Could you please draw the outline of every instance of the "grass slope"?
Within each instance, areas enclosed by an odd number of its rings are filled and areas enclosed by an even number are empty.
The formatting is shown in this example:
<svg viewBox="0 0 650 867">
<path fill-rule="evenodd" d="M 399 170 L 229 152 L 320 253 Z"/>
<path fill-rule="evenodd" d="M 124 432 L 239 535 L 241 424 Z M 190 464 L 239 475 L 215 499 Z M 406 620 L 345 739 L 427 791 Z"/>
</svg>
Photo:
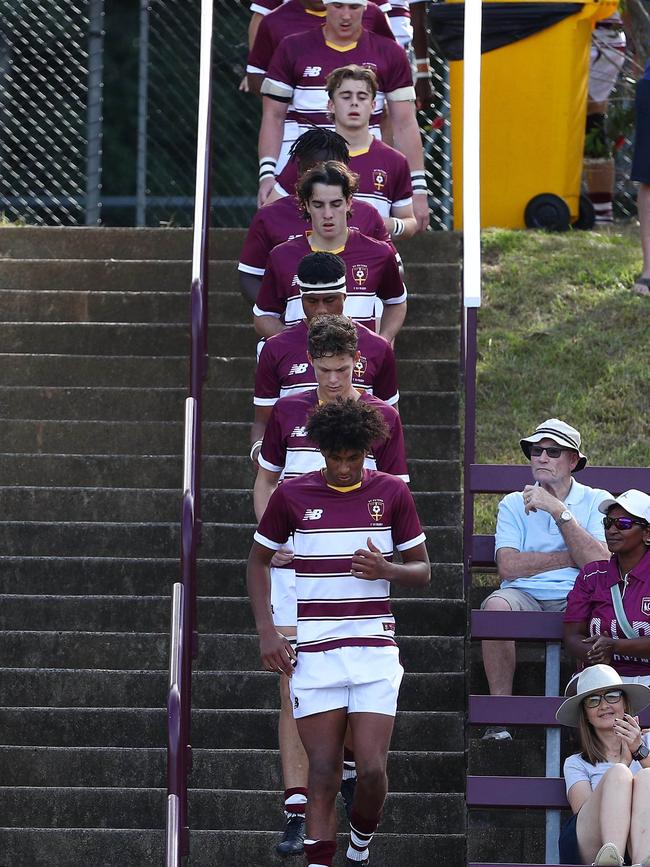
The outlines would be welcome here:
<svg viewBox="0 0 650 867">
<path fill-rule="evenodd" d="M 559 417 L 575 425 L 582 432 L 584 449 L 592 465 L 650 465 L 650 299 L 633 295 L 629 289 L 642 266 L 637 228 L 558 234 L 524 231 L 494 230 L 484 233 L 483 306 L 479 314 L 479 351 L 477 401 L 477 458 L 478 462 L 525 463 L 517 441 L 546 418 Z M 493 532 L 497 497 L 480 497 L 476 505 L 477 532 Z"/>
</svg>

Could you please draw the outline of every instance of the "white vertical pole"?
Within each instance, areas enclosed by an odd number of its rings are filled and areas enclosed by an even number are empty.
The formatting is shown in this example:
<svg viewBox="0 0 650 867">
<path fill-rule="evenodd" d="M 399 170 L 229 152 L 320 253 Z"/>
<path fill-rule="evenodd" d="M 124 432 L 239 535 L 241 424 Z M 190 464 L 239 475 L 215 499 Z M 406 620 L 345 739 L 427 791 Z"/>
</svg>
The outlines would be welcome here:
<svg viewBox="0 0 650 867">
<path fill-rule="evenodd" d="M 482 0 L 464 0 L 464 70 L 463 93 L 463 284 L 463 299 L 465 307 L 480 307 L 481 299 L 480 196 L 480 123 Z"/>
</svg>

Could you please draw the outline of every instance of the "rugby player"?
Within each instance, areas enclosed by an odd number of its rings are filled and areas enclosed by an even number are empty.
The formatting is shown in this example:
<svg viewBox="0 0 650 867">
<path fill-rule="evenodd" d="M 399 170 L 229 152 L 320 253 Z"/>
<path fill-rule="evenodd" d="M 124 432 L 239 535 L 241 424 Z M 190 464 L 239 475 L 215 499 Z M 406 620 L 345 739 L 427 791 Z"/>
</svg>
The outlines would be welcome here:
<svg viewBox="0 0 650 867">
<path fill-rule="evenodd" d="M 308 439 L 321 450 L 326 467 L 282 483 L 273 494 L 259 524 L 249 556 L 247 580 L 264 669 L 280 673 L 283 681 L 290 677 L 293 713 L 309 761 L 307 823 L 304 845 L 307 867 L 331 867 L 336 850 L 335 800 L 341 774 L 344 740 L 349 723 L 358 778 L 350 814 L 350 837 L 345 863 L 369 865 L 369 846 L 379 822 L 387 790 L 386 763 L 403 671 L 394 638 L 395 623 L 390 606 L 390 585 L 425 586 L 431 578 L 424 536 L 408 486 L 397 477 L 363 468 L 369 452 L 389 436 L 384 417 L 362 397 L 342 397 L 322 404 L 306 421 Z M 270 600 L 270 564 L 275 552 L 282 549 L 288 536 L 294 537 L 297 595 L 297 653 L 274 624 Z M 394 548 L 400 551 L 402 564 L 393 563 Z"/>
<path fill-rule="evenodd" d="M 311 222 L 312 230 L 298 238 L 280 244 L 271 251 L 256 303 L 253 309 L 255 330 L 262 337 L 268 337 L 300 321 L 303 317 L 300 294 L 297 290 L 297 267 L 302 258 L 310 252 L 327 251 L 341 256 L 347 267 L 347 296 L 345 311 L 351 318 L 375 330 L 375 302 L 378 297 L 384 304 L 379 333 L 392 343 L 405 318 L 407 292 L 401 278 L 393 250 L 388 244 L 371 239 L 348 227 L 347 216 L 356 188 L 356 179 L 343 164 L 329 160 L 311 169 L 301 177 L 297 191 L 300 204 Z"/>
</svg>

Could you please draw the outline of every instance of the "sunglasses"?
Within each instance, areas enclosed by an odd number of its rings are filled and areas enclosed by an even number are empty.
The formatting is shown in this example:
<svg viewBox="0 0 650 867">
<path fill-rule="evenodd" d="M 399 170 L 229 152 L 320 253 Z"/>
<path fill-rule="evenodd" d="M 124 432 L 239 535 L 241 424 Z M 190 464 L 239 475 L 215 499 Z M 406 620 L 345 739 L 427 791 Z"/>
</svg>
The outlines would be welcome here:
<svg viewBox="0 0 650 867">
<path fill-rule="evenodd" d="M 619 517 L 615 518 L 606 516 L 603 519 L 603 523 L 605 530 L 609 529 L 614 525 L 620 530 L 626 531 L 631 529 L 635 524 L 645 528 L 648 526 L 647 522 L 628 517 Z"/>
<path fill-rule="evenodd" d="M 583 701 L 584 706 L 588 708 L 594 708 L 598 707 L 603 699 L 609 704 L 614 704 L 621 700 L 623 696 L 623 691 L 619 689 L 609 691 L 603 695 L 604 694 L 599 694 L 587 696 Z"/>
<path fill-rule="evenodd" d="M 545 451 L 549 458 L 559 458 L 564 451 L 575 451 L 574 449 L 562 448 L 557 446 L 547 447 L 543 447 L 536 445 L 530 445 L 530 456 L 540 457 Z"/>
</svg>

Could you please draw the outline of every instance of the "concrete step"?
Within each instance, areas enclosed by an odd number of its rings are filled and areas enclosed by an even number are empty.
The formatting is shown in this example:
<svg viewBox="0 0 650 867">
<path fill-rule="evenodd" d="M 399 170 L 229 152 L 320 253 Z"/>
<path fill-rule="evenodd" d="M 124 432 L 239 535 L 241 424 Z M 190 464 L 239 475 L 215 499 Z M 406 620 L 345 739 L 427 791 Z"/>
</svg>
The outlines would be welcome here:
<svg viewBox="0 0 650 867">
<path fill-rule="evenodd" d="M 0 612 L 0 629 L 19 630 L 29 629 L 98 631 L 103 632 L 164 632 L 168 627 L 170 615 L 170 599 L 166 596 L 153 597 L 137 596 L 36 596 L 4 595 Z M 406 635 L 465 635 L 465 608 L 461 600 L 395 598 L 391 605 L 398 624 L 398 633 Z M 199 633 L 229 633 L 251 633 L 255 630 L 247 598 L 215 597 L 198 597 Z"/>
<path fill-rule="evenodd" d="M 0 344 L 7 353 L 24 353 L 37 344 L 44 353 L 66 354 L 145 355 L 184 355 L 189 351 L 187 324 L 112 322 L 6 322 L 0 322 Z M 406 326 L 400 332 L 395 342 L 397 354 L 410 359 L 425 357 L 432 354 L 438 359 L 457 359 L 459 332 L 457 326 Z M 250 324 L 232 325 L 214 325 L 209 330 L 209 354 L 220 356 L 230 356 L 245 353 L 254 358 L 258 339 Z"/>
<path fill-rule="evenodd" d="M 166 774 L 166 750 L 151 748 L 85 748 L 0 746 L 0 776 L 5 786 L 115 786 L 156 788 L 164 785 Z M 277 750 L 243 750 L 195 749 L 193 753 L 193 763 L 190 780 L 193 788 L 210 788 L 217 781 L 220 789 L 280 790 L 282 786 L 279 754 Z M 450 782 L 456 783 L 463 771 L 457 764 L 463 761 L 463 753 L 404 751 L 390 751 L 388 758 L 389 785 L 391 792 L 445 792 Z"/>
<path fill-rule="evenodd" d="M 17 453 L 84 454 L 155 454 L 166 455 L 183 453 L 184 423 L 169 421 L 115 421 L 95 420 L 87 421 L 20 419 L 6 419 L 5 424 L 5 442 L 11 443 Z M 406 454 L 414 458 L 452 459 L 457 455 L 460 437 L 459 428 L 449 425 L 405 425 Z M 203 438 L 212 454 L 246 453 L 249 449 L 250 425 L 245 422 L 224 423 L 205 422 L 203 426 Z"/>
<path fill-rule="evenodd" d="M 0 487 L 0 500 L 4 505 L 4 511 L 16 521 L 29 520 L 36 515 L 46 515 L 53 521 L 89 522 L 122 520 L 132 522 L 159 521 L 176 521 L 180 514 L 180 493 L 178 489 L 163 490 L 127 488 L 22 487 Z M 237 522 L 252 523 L 254 519 L 251 490 L 228 490 L 206 489 L 202 495 L 202 508 L 204 516 L 217 516 L 231 523 Z M 450 514 L 459 508 L 460 493 L 415 493 L 420 520 L 429 525 L 444 524 Z"/>
<path fill-rule="evenodd" d="M 6 630 L 0 633 L 0 656 L 5 666 L 13 668 L 65 669 L 130 670 L 166 670 L 168 665 L 169 641 L 168 632 L 142 633 L 70 631 L 14 631 Z M 398 636 L 401 661 L 408 673 L 458 673 L 463 671 L 463 638 L 448 636 Z M 255 634 L 224 634 L 204 633 L 199 636 L 199 654 L 193 669 L 199 672 L 212 670 L 217 659 L 224 671 L 256 671 L 260 669 L 259 643 Z M 448 701 L 444 693 L 439 700 Z"/>
<path fill-rule="evenodd" d="M 137 748 L 166 747 L 166 708 L 162 706 L 148 709 L 100 708 L 73 707 L 69 708 L 0 708 L 0 721 L 4 745 L 47 746 L 107 746 Z M 192 740 L 194 749 L 277 749 L 277 710 L 194 710 L 192 716 Z M 392 750 L 402 750 L 458 752 L 464 738 L 462 714 L 447 712 L 398 712 L 391 744 Z"/>
<path fill-rule="evenodd" d="M 129 487 L 135 478 L 142 488 L 172 488 L 180 485 L 182 478 L 182 460 L 180 455 L 167 456 L 133 455 L 115 456 L 111 455 L 37 454 L 28 455 L 0 453 L 0 477 L 7 486 L 23 485 L 56 487 L 68 484 L 77 487 Z M 208 488 L 252 489 L 255 476 L 254 467 L 247 456 L 208 456 L 203 460 L 203 484 Z M 459 491 L 460 469 L 457 461 L 413 459 L 409 462 L 412 491 Z M 457 555 L 453 562 L 460 560 Z"/>
<path fill-rule="evenodd" d="M 53 867 L 68 867 L 72 864 L 91 864 L 95 867 L 114 867 L 118 863 L 127 867 L 158 867 L 165 858 L 165 836 L 163 830 L 74 829 L 9 829 L 0 829 L 0 843 L 8 867 L 22 867 L 44 863 L 41 859 L 46 852 L 47 864 Z M 275 860 L 274 848 L 279 839 L 278 832 L 224 831 L 206 831 L 192 830 L 190 867 L 212 867 L 216 864 L 250 863 L 265 864 Z M 416 835 L 412 836 L 379 834 L 373 839 L 373 858 L 378 865 L 399 864 L 404 857 L 412 867 L 430 867 L 432 851 L 445 867 L 461 867 L 466 863 L 464 834 L 452 835 Z M 333 867 L 343 867 L 348 835 L 339 834 L 338 852 Z"/>
<path fill-rule="evenodd" d="M 36 788 L 0 787 L 0 798 L 3 804 L 3 827 L 71 827 L 152 828 L 158 825 L 165 814 L 166 792 L 163 788 L 40 787 Z M 281 793 L 274 791 L 214 790 L 193 788 L 189 795 L 189 813 L 192 828 L 210 830 L 247 830 L 253 824 L 256 830 L 276 830 L 283 820 Z M 461 833 L 464 829 L 464 808 L 462 795 L 413 793 L 393 793 L 387 797 L 380 826 L 385 833 L 399 833 L 405 821 L 414 833 L 433 833 L 443 827 L 450 833 Z M 340 815 L 339 830 L 342 834 L 349 826 Z"/>
<path fill-rule="evenodd" d="M 154 382 L 156 387 L 183 388 L 187 383 L 188 366 L 186 357 L 71 355 L 15 353 L 0 353 L 0 386 L 55 386 L 60 387 L 82 385 L 86 387 L 113 386 L 117 383 L 122 387 L 150 387 Z M 456 360 L 405 360 L 398 357 L 397 362 L 400 386 L 405 390 L 452 391 L 456 389 L 459 375 L 459 366 Z M 252 388 L 256 363 L 252 356 L 212 357 L 209 363 L 209 385 Z"/>
<path fill-rule="evenodd" d="M 153 259 L 114 260 L 62 259 L 15 259 L 5 258 L 0 261 L 0 289 L 11 290 L 81 292 L 185 292 L 189 298 L 191 283 L 191 264 L 189 260 Z M 448 295 L 458 291 L 459 267 L 455 264 L 437 264 L 434 268 L 430 262 L 409 263 L 406 270 L 406 285 L 410 291 L 426 293 L 430 295 Z M 221 293 L 240 291 L 236 260 L 212 260 L 209 267 L 209 298 L 216 301 Z"/>
<path fill-rule="evenodd" d="M 32 703 L 36 706 L 69 707 L 75 704 L 86 707 L 152 707 L 165 703 L 168 684 L 168 671 L 105 671 L 86 668 L 76 669 L 5 668 L 0 669 L 0 707 L 22 707 Z M 200 709 L 245 709 L 253 707 L 260 709 L 275 709 L 279 707 L 278 679 L 276 675 L 261 671 L 247 672 L 239 670 L 199 671 L 193 673 L 193 706 Z M 452 673 L 409 673 L 405 675 L 400 691 L 399 708 L 406 711 L 452 711 L 463 705 L 464 696 L 464 672 Z"/>
<path fill-rule="evenodd" d="M 5 321 L 66 322 L 130 322 L 185 323 L 188 317 L 189 301 L 188 291 L 97 291 L 89 288 L 72 291 L 61 289 L 26 289 L 0 289 L 0 307 Z M 425 325 L 457 325 L 459 320 L 458 291 L 448 294 L 413 291 L 409 293 L 407 322 Z M 212 293 L 209 314 L 209 324 L 241 324 L 253 322 L 253 315 L 250 304 L 245 301 L 239 291 L 226 291 L 220 286 L 218 292 Z M 438 279 L 438 270 L 429 279 Z"/>
<path fill-rule="evenodd" d="M 4 227 L 0 239 L 0 258 L 27 259 L 34 258 L 57 259 L 190 259 L 192 250 L 192 229 L 168 228 L 66 227 Z M 405 262 L 457 263 L 460 256 L 462 237 L 458 232 L 428 232 L 409 239 L 399 239 L 397 246 Z M 246 233 L 245 229 L 221 229 L 211 229 L 209 245 L 211 258 L 238 260 Z"/>
<path fill-rule="evenodd" d="M 41 557 L 29 556 L 0 556 L 0 593 L 47 595 L 54 587 L 65 595 L 84 595 L 90 592 L 109 593 L 113 595 L 143 595 L 154 596 L 168 593 L 172 584 L 179 579 L 179 560 L 176 556 L 168 558 L 84 557 Z M 203 595 L 239 596 L 244 592 L 246 563 L 244 559 L 222 559 L 218 560 L 198 559 L 198 585 Z M 463 576 L 461 563 L 433 563 L 431 583 L 427 594 L 443 598 L 463 598 Z M 394 597 L 409 593 L 395 586 Z"/>
<path fill-rule="evenodd" d="M 184 402 L 188 392 L 183 388 L 160 388 L 153 385 L 149 388 L 95 387 L 57 387 L 7 386 L 0 388 L 0 407 L 4 418 L 43 421 L 47 420 L 154 421 L 171 421 L 182 422 L 184 418 Z M 400 413 L 403 423 L 442 426 L 457 429 L 458 398 L 456 393 L 426 392 L 409 392 L 402 390 L 400 394 Z M 204 395 L 204 421 L 251 423 L 254 415 L 252 388 L 206 388 Z M 249 437 L 245 437 L 241 452 L 248 452 Z M 206 449 L 209 454 L 210 444 L 207 440 Z"/>
</svg>

